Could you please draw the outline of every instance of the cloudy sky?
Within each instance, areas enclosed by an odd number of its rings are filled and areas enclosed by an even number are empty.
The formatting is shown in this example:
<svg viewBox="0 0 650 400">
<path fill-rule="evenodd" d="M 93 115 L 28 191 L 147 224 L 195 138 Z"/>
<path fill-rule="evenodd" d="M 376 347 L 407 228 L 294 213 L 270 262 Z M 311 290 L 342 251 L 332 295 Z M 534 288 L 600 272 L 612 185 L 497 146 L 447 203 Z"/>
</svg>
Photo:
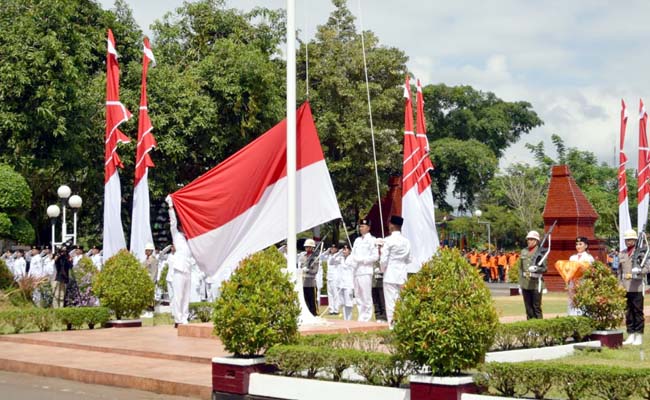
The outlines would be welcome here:
<svg viewBox="0 0 650 400">
<path fill-rule="evenodd" d="M 650 36 L 650 2 L 643 0 L 620 2 L 597 0 L 548 0 L 543 2 L 530 0 L 497 0 L 488 2 L 475 0 L 439 1 L 348 0 L 348 6 L 357 17 L 357 25 L 374 32 L 382 44 L 401 48 L 409 57 L 408 68 L 425 83 L 444 83 L 448 85 L 470 85 L 480 90 L 493 92 L 499 97 L 507 101 L 524 100 L 530 102 L 546 124 L 526 135 L 506 153 L 501 165 L 519 161 L 530 161 L 531 157 L 523 144 L 545 141 L 547 150 L 553 149 L 550 139 L 552 134 L 560 135 L 568 146 L 594 152 L 601 161 L 614 166 L 619 126 L 620 100 L 625 99 L 630 114 L 625 149 L 632 163 L 636 166 L 636 148 L 638 141 L 638 106 L 640 97 L 650 102 L 650 92 L 648 40 Z M 296 0 L 297 27 L 308 37 L 312 37 L 317 25 L 325 23 L 333 8 L 329 0 Z M 182 4 L 182 0 L 128 0 L 140 25 L 146 32 L 151 23 Z M 257 6 L 284 8 L 285 0 L 229 0 L 228 6 L 245 9 Z M 100 0 L 104 8 L 112 7 L 112 0 Z"/>
</svg>

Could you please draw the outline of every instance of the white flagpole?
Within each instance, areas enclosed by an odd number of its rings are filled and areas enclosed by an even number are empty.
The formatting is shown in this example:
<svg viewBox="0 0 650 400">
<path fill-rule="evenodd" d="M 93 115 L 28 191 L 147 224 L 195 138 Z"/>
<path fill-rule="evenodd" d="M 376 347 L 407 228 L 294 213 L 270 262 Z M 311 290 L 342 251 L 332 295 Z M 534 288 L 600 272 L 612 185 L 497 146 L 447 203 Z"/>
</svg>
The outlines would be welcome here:
<svg viewBox="0 0 650 400">
<path fill-rule="evenodd" d="M 287 51 L 286 70 L 286 85 L 287 89 L 286 100 L 287 128 L 287 162 L 288 216 L 287 221 L 288 225 L 287 238 L 287 269 L 290 271 L 295 271 L 297 265 L 296 220 L 296 208 L 297 204 L 296 197 L 296 93 L 296 53 L 295 44 L 296 40 L 295 31 L 295 0 L 287 0 L 286 7 L 287 7 L 286 42 Z"/>
</svg>

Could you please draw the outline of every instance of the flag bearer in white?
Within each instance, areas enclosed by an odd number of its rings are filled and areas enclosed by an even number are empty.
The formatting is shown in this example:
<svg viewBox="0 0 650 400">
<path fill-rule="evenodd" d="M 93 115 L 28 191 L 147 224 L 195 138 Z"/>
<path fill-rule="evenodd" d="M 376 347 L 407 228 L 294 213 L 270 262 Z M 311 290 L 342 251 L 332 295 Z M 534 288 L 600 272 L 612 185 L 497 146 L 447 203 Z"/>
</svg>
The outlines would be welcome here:
<svg viewBox="0 0 650 400">
<path fill-rule="evenodd" d="M 350 255 L 351 251 L 348 245 L 344 245 L 342 251 L 343 261 L 340 266 L 339 275 L 339 291 L 338 296 L 340 305 L 343 309 L 343 314 L 344 320 L 352 320 L 353 299 L 355 263 Z"/>
<path fill-rule="evenodd" d="M 166 199 L 169 205 L 170 226 L 175 252 L 169 259 L 169 269 L 173 271 L 172 283 L 174 296 L 172 302 L 172 312 L 176 327 L 180 324 L 187 324 L 189 316 L 189 304 L 191 277 L 191 266 L 190 264 L 191 252 L 181 226 L 177 222 L 176 216 L 171 198 L 169 195 Z"/>
<path fill-rule="evenodd" d="M 379 255 L 375 237 L 370 234 L 370 223 L 366 218 L 359 221 L 359 232 L 361 236 L 355 239 L 352 250 L 351 257 L 355 264 L 354 283 L 354 293 L 357 303 L 359 311 L 358 321 L 370 321 L 372 314 L 373 307 L 372 296 L 372 280 L 374 264 L 379 259 Z"/>
<path fill-rule="evenodd" d="M 339 314 L 339 306 L 340 302 L 339 297 L 339 278 L 340 274 L 339 270 L 342 268 L 342 264 L 345 260 L 341 250 L 338 250 L 337 244 L 333 243 L 328 251 L 321 258 L 327 262 L 327 275 L 326 273 L 327 281 L 328 303 L 328 313 L 331 315 L 335 315 Z"/>
<path fill-rule="evenodd" d="M 383 287 L 386 306 L 386 313 L 389 326 L 392 330 L 393 324 L 393 316 L 396 302 L 399 297 L 400 291 L 407 278 L 407 268 L 411 261 L 411 248 L 410 241 L 401 234 L 401 228 L 403 224 L 403 217 L 393 215 L 390 219 L 389 224 L 389 230 L 390 234 L 385 240 L 378 239 L 381 254 L 380 259 L 380 268 L 384 274 Z"/>
</svg>

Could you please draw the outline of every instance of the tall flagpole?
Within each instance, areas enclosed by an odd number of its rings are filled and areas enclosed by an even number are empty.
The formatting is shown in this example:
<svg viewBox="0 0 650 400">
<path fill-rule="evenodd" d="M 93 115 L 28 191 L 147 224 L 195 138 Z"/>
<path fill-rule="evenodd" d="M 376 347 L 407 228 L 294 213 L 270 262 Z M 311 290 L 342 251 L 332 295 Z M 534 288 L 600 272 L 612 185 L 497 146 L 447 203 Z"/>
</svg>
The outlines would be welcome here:
<svg viewBox="0 0 650 400">
<path fill-rule="evenodd" d="M 288 225 L 287 238 L 287 262 L 289 271 L 294 271 L 297 265 L 296 220 L 296 208 L 297 204 L 296 197 L 296 93 L 296 62 L 295 45 L 296 41 L 295 30 L 295 0 L 287 0 L 287 21 L 286 28 L 287 32 L 286 37 L 287 56 L 286 65 L 286 85 L 287 89 L 286 100 L 287 128 L 287 177 L 288 199 L 287 204 L 288 208 L 287 221 Z"/>
</svg>

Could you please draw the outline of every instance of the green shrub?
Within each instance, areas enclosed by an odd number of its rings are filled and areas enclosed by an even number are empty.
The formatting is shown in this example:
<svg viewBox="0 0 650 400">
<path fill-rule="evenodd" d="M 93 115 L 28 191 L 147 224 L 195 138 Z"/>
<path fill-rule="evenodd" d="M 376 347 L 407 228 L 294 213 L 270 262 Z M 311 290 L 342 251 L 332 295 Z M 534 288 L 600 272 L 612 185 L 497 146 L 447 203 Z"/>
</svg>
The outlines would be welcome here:
<svg viewBox="0 0 650 400">
<path fill-rule="evenodd" d="M 273 345 L 295 343 L 298 337 L 298 319 L 300 312 L 297 295 L 288 275 L 280 270 L 286 266 L 286 259 L 274 246 L 259 252 L 242 261 L 229 280 L 222 285 L 220 298 L 216 301 L 213 312 L 214 332 L 222 341 L 226 350 L 238 356 L 249 356 L 262 354 Z"/>
<path fill-rule="evenodd" d="M 616 329 L 622 322 L 625 316 L 626 302 L 626 290 L 620 286 L 616 277 L 614 276 L 609 267 L 601 262 L 596 261 L 584 274 L 582 278 L 576 283 L 574 302 L 577 308 L 583 311 L 583 315 L 593 320 L 595 329 L 600 330 Z"/>
<path fill-rule="evenodd" d="M 158 287 L 162 290 L 163 293 L 166 293 L 168 291 L 167 282 L 166 278 L 169 271 L 169 265 L 167 262 L 161 271 L 160 278 L 157 282 Z"/>
<path fill-rule="evenodd" d="M 458 374 L 462 369 L 472 368 L 484 359 L 484 355 L 493 343 L 498 323 L 498 318 L 489 290 L 477 272 L 456 249 L 443 249 L 431 260 L 424 264 L 420 272 L 411 276 L 401 290 L 401 299 L 396 303 L 394 333 L 397 340 L 397 352 L 406 360 L 430 367 L 433 374 L 442 375 Z"/>
<path fill-rule="evenodd" d="M 10 289 L 15 287 L 15 282 L 12 274 L 4 260 L 0 259 L 0 290 L 5 290 Z"/>
<path fill-rule="evenodd" d="M 85 317 L 84 308 L 68 307 L 63 308 L 59 308 L 55 309 L 56 316 L 62 325 L 66 326 L 70 329 L 73 328 L 78 329 L 82 327 L 85 321 Z"/>
<path fill-rule="evenodd" d="M 147 271 L 133 255 L 126 250 L 122 250 L 107 260 L 102 270 L 95 276 L 92 287 L 95 294 L 100 300 L 101 304 L 112 310 L 118 319 L 133 317 L 138 318 L 143 310 L 153 302 L 154 294 L 154 285 Z"/>
<path fill-rule="evenodd" d="M 45 308 L 36 308 L 29 310 L 29 317 L 31 317 L 32 322 L 41 332 L 45 332 L 50 331 L 57 321 L 57 318 L 53 309 Z"/>
<path fill-rule="evenodd" d="M 84 316 L 84 322 L 88 325 L 89 329 L 94 329 L 95 326 L 101 326 L 109 321 L 111 315 L 110 310 L 106 307 L 87 307 L 83 308 Z"/>
<path fill-rule="evenodd" d="M 24 309 L 9 309 L 11 310 L 0 311 L 0 320 L 2 320 L 4 325 L 12 328 L 14 333 L 19 333 L 31 325 L 31 319 L 26 317 Z"/>
<path fill-rule="evenodd" d="M 208 322 L 211 320 L 211 316 L 213 307 L 213 304 L 209 302 L 194 302 L 189 304 L 189 319 L 191 320 L 198 319 L 202 322 Z"/>
<path fill-rule="evenodd" d="M 558 317 L 544 320 L 536 319 L 503 324 L 498 325 L 492 350 L 496 351 L 503 350 L 508 350 L 521 347 L 528 348 L 534 347 L 558 345 L 566 343 L 571 339 L 574 341 L 581 341 L 588 337 L 593 330 L 591 319 L 581 316 L 571 316 L 567 317 Z"/>
</svg>

